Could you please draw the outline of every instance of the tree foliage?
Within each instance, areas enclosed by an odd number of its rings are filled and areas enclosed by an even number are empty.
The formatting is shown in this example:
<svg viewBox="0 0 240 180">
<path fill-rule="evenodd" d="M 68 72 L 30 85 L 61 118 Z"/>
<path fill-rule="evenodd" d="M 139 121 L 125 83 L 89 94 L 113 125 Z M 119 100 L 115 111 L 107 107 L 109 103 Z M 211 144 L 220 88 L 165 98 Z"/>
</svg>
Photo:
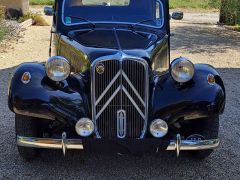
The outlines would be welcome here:
<svg viewBox="0 0 240 180">
<path fill-rule="evenodd" d="M 220 21 L 218 22 L 229 25 L 233 25 L 240 24 L 240 1 L 238 0 L 221 0 L 220 9 Z"/>
<path fill-rule="evenodd" d="M 220 7 L 221 0 L 209 0 L 209 3 L 208 4 L 210 8 L 219 9 Z"/>
</svg>

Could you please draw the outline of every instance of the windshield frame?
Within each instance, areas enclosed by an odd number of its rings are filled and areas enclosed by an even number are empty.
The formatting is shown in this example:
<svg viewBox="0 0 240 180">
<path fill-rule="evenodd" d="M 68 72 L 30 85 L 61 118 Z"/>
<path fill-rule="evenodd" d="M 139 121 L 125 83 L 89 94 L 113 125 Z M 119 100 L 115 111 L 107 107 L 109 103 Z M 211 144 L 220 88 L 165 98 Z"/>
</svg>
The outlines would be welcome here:
<svg viewBox="0 0 240 180">
<path fill-rule="evenodd" d="M 158 29 L 162 29 L 165 24 L 165 16 L 164 5 L 162 1 L 163 0 L 156 0 L 156 2 L 158 2 L 161 7 L 160 6 L 161 14 L 161 25 L 159 26 L 148 25 L 146 24 L 135 22 L 129 22 L 113 21 L 90 21 L 91 23 L 96 24 L 112 24 L 129 25 L 134 25 L 153 28 Z M 62 9 L 61 18 L 63 25 L 70 27 L 74 26 L 83 25 L 89 24 L 89 22 L 85 22 L 73 23 L 69 24 L 65 22 L 65 16 L 64 12 L 65 10 L 65 6 L 66 0 L 63 0 L 62 5 Z"/>
</svg>

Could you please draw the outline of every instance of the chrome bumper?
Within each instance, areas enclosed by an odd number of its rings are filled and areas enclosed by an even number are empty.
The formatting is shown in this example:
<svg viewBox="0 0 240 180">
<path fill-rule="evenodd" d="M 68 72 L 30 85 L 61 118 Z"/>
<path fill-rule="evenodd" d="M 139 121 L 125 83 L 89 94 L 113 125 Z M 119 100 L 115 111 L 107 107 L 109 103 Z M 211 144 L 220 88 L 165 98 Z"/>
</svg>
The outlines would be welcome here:
<svg viewBox="0 0 240 180">
<path fill-rule="evenodd" d="M 58 149 L 62 149 L 65 156 L 66 150 L 67 149 L 76 149 L 81 150 L 79 149 L 84 149 L 81 139 L 68 139 L 67 140 L 65 132 L 64 134 L 63 132 L 62 139 L 39 138 L 29 137 L 17 136 L 17 144 L 20 146 L 35 148 L 41 148 Z M 217 139 L 203 140 L 198 141 L 186 140 L 181 140 L 180 135 L 177 135 L 177 139 L 171 141 L 166 150 L 171 151 L 175 151 L 177 152 L 177 156 L 179 156 L 180 151 L 205 150 L 208 149 L 214 149 L 218 147 L 219 145 L 219 140 Z"/>
</svg>

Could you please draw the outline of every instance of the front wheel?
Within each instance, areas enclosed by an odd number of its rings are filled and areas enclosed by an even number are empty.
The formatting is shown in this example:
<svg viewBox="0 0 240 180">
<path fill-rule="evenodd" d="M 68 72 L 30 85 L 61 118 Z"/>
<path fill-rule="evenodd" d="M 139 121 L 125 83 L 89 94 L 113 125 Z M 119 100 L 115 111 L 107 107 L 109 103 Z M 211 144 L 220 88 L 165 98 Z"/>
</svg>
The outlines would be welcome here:
<svg viewBox="0 0 240 180">
<path fill-rule="evenodd" d="M 37 122 L 37 118 L 30 117 L 16 114 L 15 117 L 15 124 L 16 138 L 17 136 L 32 137 L 38 137 L 39 132 L 38 134 Z M 20 156 L 24 159 L 28 161 L 33 159 L 37 156 L 38 150 L 39 149 L 34 148 L 30 148 L 17 145 Z"/>
<path fill-rule="evenodd" d="M 200 135 L 205 139 L 218 139 L 219 127 L 219 117 L 218 115 L 216 116 L 212 116 L 208 118 L 202 119 L 202 123 L 204 124 L 203 128 L 196 131 L 194 132 Z M 190 152 L 193 156 L 194 157 L 200 159 L 204 159 L 208 157 L 212 154 L 214 150 L 213 149 L 209 149 L 207 150 L 192 151 Z"/>
</svg>

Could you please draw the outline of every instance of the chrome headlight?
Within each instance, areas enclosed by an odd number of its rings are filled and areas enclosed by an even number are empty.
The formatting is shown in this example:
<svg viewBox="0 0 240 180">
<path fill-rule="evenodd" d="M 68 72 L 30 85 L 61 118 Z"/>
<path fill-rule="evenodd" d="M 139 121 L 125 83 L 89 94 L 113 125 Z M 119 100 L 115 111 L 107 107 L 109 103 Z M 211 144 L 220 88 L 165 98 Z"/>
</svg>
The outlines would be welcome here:
<svg viewBox="0 0 240 180">
<path fill-rule="evenodd" d="M 55 57 L 51 57 L 46 63 L 46 71 L 47 75 L 51 80 L 56 81 L 61 81 L 66 80 L 70 73 L 70 65 L 68 61 L 64 57 L 58 56 L 53 56 Z"/>
<path fill-rule="evenodd" d="M 160 119 L 157 119 L 153 121 L 150 126 L 150 133 L 156 138 L 160 138 L 165 136 L 168 132 L 168 124 L 164 121 Z"/>
<path fill-rule="evenodd" d="M 193 78 L 195 70 L 194 68 L 194 64 L 190 61 L 188 59 L 184 58 L 181 57 L 174 60 L 171 64 L 171 70 L 170 68 L 171 74 L 174 80 L 180 83 L 184 83 L 189 81 Z"/>
<path fill-rule="evenodd" d="M 92 121 L 90 119 L 86 118 L 83 118 L 81 119 L 77 122 L 75 126 L 75 131 L 76 129 L 77 134 L 83 137 L 87 137 L 91 135 L 93 133 L 94 129 L 94 125 Z"/>
</svg>

